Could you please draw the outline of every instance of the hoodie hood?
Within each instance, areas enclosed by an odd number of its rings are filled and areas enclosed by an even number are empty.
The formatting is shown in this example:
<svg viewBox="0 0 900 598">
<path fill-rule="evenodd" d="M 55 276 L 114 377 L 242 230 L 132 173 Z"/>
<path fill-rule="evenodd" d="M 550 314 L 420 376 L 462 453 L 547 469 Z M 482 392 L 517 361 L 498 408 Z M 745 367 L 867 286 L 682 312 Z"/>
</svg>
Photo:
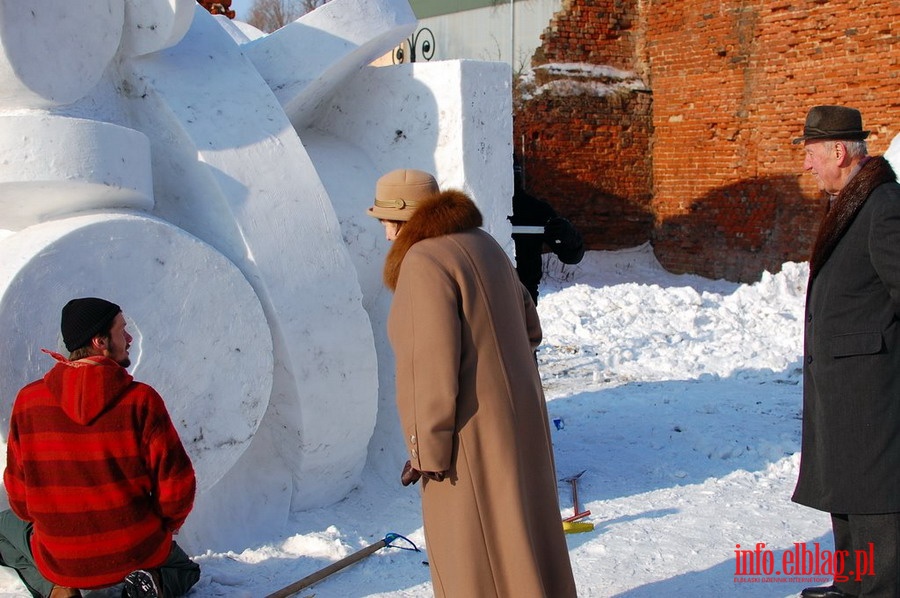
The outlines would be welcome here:
<svg viewBox="0 0 900 598">
<path fill-rule="evenodd" d="M 89 424 L 110 407 L 133 382 L 133 378 L 125 369 L 112 359 L 102 356 L 92 356 L 72 362 L 60 354 L 44 350 L 58 362 L 43 378 L 52 396 L 58 400 L 64 413 L 75 422 L 84 425 Z"/>
</svg>

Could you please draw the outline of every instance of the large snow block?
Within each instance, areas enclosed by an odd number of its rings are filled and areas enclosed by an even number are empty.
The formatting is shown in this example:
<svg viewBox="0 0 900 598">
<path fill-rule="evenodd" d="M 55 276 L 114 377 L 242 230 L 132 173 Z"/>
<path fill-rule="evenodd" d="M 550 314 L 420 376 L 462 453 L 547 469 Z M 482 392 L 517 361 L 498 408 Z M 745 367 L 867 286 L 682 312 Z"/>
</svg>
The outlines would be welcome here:
<svg viewBox="0 0 900 598">
<path fill-rule="evenodd" d="M 0 229 L 17 230 L 59 216 L 92 209 L 107 208 L 150 209 L 153 204 L 150 146 L 148 138 L 138 131 L 108 123 L 36 112 L 29 114 L 0 116 Z"/>
<path fill-rule="evenodd" d="M 192 0 L 125 0 L 125 25 L 122 46 L 123 53 L 130 56 L 137 56 L 151 53 L 176 45 L 183 37 L 189 28 L 193 18 L 196 2 Z"/>
<path fill-rule="evenodd" d="M 433 173 L 442 189 L 459 188 L 470 194 L 484 215 L 484 227 L 512 254 L 511 228 L 507 218 L 511 214 L 512 178 L 512 107 L 510 66 L 502 63 L 471 61 L 438 61 L 382 67 L 368 67 L 341 88 L 317 120 L 314 128 L 362 149 L 377 167 L 376 177 L 395 168 L 416 168 Z M 375 181 L 361 178 L 355 181 L 358 189 L 354 197 L 372 197 Z"/>
</svg>

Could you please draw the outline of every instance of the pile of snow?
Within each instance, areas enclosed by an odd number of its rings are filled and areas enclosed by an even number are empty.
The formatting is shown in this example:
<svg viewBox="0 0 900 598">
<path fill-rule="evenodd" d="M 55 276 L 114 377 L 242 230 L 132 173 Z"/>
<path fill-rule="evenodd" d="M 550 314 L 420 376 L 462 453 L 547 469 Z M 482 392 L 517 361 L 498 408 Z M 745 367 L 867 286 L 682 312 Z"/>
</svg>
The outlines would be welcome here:
<svg viewBox="0 0 900 598">
<path fill-rule="evenodd" d="M 638 74 L 603 65 L 596 65 L 585 63 L 548 63 L 522 73 L 519 83 L 524 87 L 523 99 L 531 99 L 545 93 L 552 93 L 558 96 L 578 96 L 583 95 L 599 97 L 636 90 L 647 91 L 647 86 Z M 539 85 L 536 84 L 537 78 L 545 82 Z"/>
<path fill-rule="evenodd" d="M 609 254 L 597 252 L 588 253 L 586 260 L 560 277 L 551 272 L 542 292 L 551 293 L 539 302 L 547 340 L 541 353 L 552 375 L 556 370 L 555 362 L 564 356 L 568 368 L 577 363 L 577 375 L 589 377 L 592 382 L 603 380 L 663 380 L 734 376 L 740 369 L 742 376 L 750 375 L 750 370 L 781 371 L 788 369 L 801 345 L 802 319 L 808 264 L 787 263 L 777 277 L 765 272 L 760 282 L 747 287 L 724 281 L 709 281 L 695 276 L 667 274 L 659 267 L 648 244 L 633 250 Z M 576 372 L 566 369 L 566 378 Z M 774 329 L 779 335 L 768 335 Z"/>
</svg>

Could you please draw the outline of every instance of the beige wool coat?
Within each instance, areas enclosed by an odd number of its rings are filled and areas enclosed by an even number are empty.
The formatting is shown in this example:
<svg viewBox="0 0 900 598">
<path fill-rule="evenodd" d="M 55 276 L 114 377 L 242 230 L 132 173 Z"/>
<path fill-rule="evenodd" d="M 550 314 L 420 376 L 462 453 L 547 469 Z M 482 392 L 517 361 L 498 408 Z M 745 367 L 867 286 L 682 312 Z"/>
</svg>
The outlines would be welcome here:
<svg viewBox="0 0 900 598">
<path fill-rule="evenodd" d="M 385 281 L 395 292 L 388 321 L 388 333 L 396 356 L 397 406 L 412 466 L 422 471 L 447 471 L 442 482 L 422 478 L 421 488 L 427 550 L 435 596 L 455 598 L 564 598 L 577 596 L 562 525 L 546 406 L 533 351 L 542 337 L 535 307 L 501 246 L 479 227 L 482 217 L 470 199 L 458 191 L 444 192 L 422 205 L 404 226 L 385 263 Z"/>
</svg>

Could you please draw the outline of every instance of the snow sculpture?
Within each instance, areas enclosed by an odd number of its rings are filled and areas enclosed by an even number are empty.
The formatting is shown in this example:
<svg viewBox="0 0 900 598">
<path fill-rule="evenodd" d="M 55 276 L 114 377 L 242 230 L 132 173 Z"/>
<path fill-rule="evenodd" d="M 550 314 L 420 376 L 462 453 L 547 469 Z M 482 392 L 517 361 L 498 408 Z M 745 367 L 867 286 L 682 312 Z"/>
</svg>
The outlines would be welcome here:
<svg viewBox="0 0 900 598">
<path fill-rule="evenodd" d="M 402 452 L 393 411 L 392 363 L 383 330 L 388 299 L 378 277 L 386 248 L 379 225 L 364 215 L 376 178 L 400 165 L 431 170 L 443 186 L 465 187 L 483 207 L 487 227 L 510 247 L 507 222 L 512 179 L 495 173 L 511 172 L 509 70 L 506 65 L 456 62 L 380 69 L 366 66 L 408 36 L 417 22 L 406 0 L 334 0 L 270 36 L 209 13 L 192 0 L 48 0 L 38 4 L 0 1 L 0 333 L 0 355 L 8 365 L 0 375 L 0 415 L 6 425 L 15 390 L 50 367 L 39 347 L 58 349 L 58 310 L 71 296 L 100 295 L 120 303 L 131 321 L 134 376 L 155 386 L 165 398 L 199 475 L 200 493 L 180 540 L 191 551 L 240 549 L 280 532 L 291 512 L 334 503 L 358 484 L 367 459 L 394 479 Z"/>
<path fill-rule="evenodd" d="M 51 365 L 38 349 L 43 346 L 58 350 L 59 308 L 72 296 L 101 295 L 122 304 L 135 338 L 132 349 L 135 375 L 160 389 L 195 463 L 201 492 L 208 492 L 248 448 L 266 410 L 272 386 L 273 358 L 271 333 L 257 294 L 239 269 L 218 250 L 155 216 L 150 140 L 125 115 L 123 98 L 129 82 L 120 79 L 119 69 L 132 57 L 157 51 L 180 41 L 192 21 L 196 5 L 192 0 L 133 2 L 98 0 L 77 4 L 54 0 L 34 6 L 4 0 L 0 14 L 3 53 L 0 58 L 2 125 L 0 132 L 0 226 L 8 231 L 0 242 L 0 329 L 5 340 L 0 350 L 9 367 L 0 378 L 0 413 L 6 422 L 17 388 L 42 374 Z"/>
<path fill-rule="evenodd" d="M 897 135 L 892 139 L 890 144 L 884 155 L 884 156 L 891 164 L 895 171 L 900 171 L 900 135 Z"/>
</svg>

